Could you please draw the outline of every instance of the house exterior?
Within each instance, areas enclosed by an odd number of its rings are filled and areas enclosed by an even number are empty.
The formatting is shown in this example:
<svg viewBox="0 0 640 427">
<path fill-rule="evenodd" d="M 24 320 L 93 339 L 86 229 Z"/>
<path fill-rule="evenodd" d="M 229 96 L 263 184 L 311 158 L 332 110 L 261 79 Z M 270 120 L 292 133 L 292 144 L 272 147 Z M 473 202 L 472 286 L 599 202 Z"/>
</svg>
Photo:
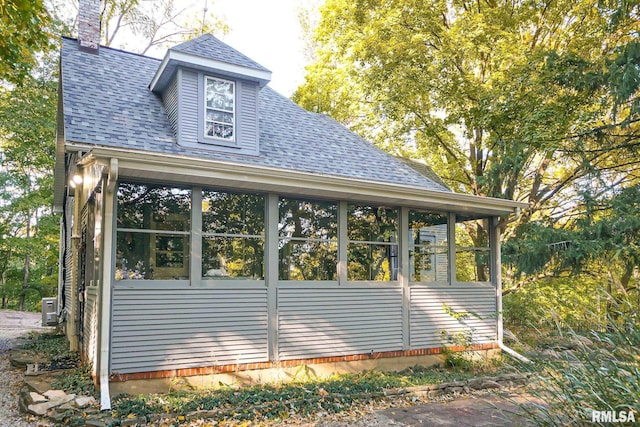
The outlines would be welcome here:
<svg viewBox="0 0 640 427">
<path fill-rule="evenodd" d="M 465 330 L 469 338 L 463 349 L 487 350 L 497 348 L 501 340 L 499 218 L 525 206 L 517 202 L 452 193 L 426 165 L 388 155 L 329 118 L 304 110 L 269 87 L 271 72 L 209 34 L 168 49 L 163 61 L 98 45 L 98 1 L 81 2 L 79 40 L 64 38 L 61 53 L 54 206 L 62 213 L 60 303 L 65 330 L 72 346 L 80 350 L 102 386 L 117 382 L 347 361 L 415 357 L 440 353 L 444 346 L 461 343 L 450 339 Z M 486 238 L 473 240 L 468 231 L 480 229 Z M 462 321 L 450 311 L 474 313 Z"/>
</svg>

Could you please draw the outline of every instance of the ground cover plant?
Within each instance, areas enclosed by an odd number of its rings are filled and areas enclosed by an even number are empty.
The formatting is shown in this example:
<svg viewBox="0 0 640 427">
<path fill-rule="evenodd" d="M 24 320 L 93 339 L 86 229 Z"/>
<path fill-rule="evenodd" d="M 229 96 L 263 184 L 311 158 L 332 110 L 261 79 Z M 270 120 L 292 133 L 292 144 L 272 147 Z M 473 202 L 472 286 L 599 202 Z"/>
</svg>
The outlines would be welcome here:
<svg viewBox="0 0 640 427">
<path fill-rule="evenodd" d="M 70 351 L 68 342 L 64 334 L 53 332 L 30 332 L 19 347 L 22 350 L 30 352 L 43 358 L 51 360 L 53 362 L 68 359 L 78 359 L 78 353 Z"/>
<path fill-rule="evenodd" d="M 353 410 L 360 405 L 383 400 L 389 395 L 398 396 L 388 390 L 421 385 L 441 383 L 472 378 L 480 373 L 491 374 L 514 372 L 512 368 L 504 364 L 494 362 L 488 363 L 476 362 L 463 368 L 425 367 L 416 366 L 399 372 L 370 371 L 336 375 L 326 379 L 307 378 L 303 381 L 296 381 L 275 385 L 258 385 L 240 388 L 222 387 L 217 389 L 173 391 L 167 394 L 152 394 L 135 396 L 122 395 L 112 398 L 113 417 L 126 417 L 145 416 L 151 414 L 171 414 L 179 419 L 190 413 L 197 411 L 207 411 L 206 418 L 219 421 L 236 422 L 248 421 L 253 422 L 279 421 L 295 417 L 309 417 L 319 413 L 334 414 Z"/>
</svg>

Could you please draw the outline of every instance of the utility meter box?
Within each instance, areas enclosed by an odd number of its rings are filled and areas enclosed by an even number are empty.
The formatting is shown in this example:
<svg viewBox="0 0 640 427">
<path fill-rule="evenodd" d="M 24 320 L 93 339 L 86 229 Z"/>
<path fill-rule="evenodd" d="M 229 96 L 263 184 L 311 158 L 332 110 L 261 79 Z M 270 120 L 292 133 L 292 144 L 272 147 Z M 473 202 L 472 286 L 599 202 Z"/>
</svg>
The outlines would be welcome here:
<svg viewBox="0 0 640 427">
<path fill-rule="evenodd" d="M 42 326 L 55 326 L 58 324 L 57 307 L 57 298 L 42 298 Z"/>
</svg>

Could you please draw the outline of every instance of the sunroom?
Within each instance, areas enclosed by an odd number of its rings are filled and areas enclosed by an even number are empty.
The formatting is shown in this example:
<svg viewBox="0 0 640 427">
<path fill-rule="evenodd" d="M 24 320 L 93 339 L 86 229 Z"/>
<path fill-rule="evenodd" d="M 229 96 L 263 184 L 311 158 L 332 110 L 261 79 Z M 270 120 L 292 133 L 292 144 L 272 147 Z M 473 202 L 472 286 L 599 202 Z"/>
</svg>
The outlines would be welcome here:
<svg viewBox="0 0 640 427">
<path fill-rule="evenodd" d="M 497 275 L 499 243 L 495 216 L 462 214 L 440 210 L 272 192 L 226 190 L 212 186 L 165 185 L 137 180 L 118 181 L 116 199 L 111 346 L 111 374 L 120 379 L 132 378 L 128 374 L 200 368 L 197 372 L 264 367 L 280 364 L 319 363 L 337 358 L 371 358 L 430 353 L 445 346 L 462 345 L 455 337 L 466 330 L 468 348 L 490 348 L 498 339 Z M 473 313 L 462 322 L 455 313 Z"/>
</svg>

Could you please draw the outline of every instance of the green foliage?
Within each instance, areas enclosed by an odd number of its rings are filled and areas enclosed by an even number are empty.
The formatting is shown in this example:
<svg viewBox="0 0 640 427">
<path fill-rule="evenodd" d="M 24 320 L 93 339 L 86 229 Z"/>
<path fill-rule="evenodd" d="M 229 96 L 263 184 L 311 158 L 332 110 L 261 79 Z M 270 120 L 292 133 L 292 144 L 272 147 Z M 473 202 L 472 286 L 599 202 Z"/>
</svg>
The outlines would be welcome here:
<svg viewBox="0 0 640 427">
<path fill-rule="evenodd" d="M 477 194 L 531 200 L 534 212 L 549 202 L 549 192 L 556 194 L 580 176 L 586 165 L 580 155 L 573 158 L 556 151 L 581 132 L 602 123 L 611 110 L 614 101 L 608 98 L 610 88 L 618 86 L 607 64 L 621 62 L 622 51 L 629 64 L 622 73 L 634 73 L 633 44 L 613 31 L 607 12 L 598 13 L 594 2 L 554 2 L 541 9 L 530 3 L 497 2 L 472 5 L 462 2 L 395 0 L 391 2 L 331 0 L 325 3 L 316 33 L 318 62 L 307 68 L 307 78 L 293 98 L 308 110 L 327 113 L 393 152 L 408 153 L 426 158 L 454 189 Z M 632 22 L 621 20 L 615 31 L 634 31 Z M 633 96 L 633 88 L 629 86 L 619 97 L 621 101 Z M 564 160 L 563 168 L 552 168 L 550 161 Z M 609 50 L 602 51 L 603 38 L 609 43 Z"/>
<path fill-rule="evenodd" d="M 541 279 L 505 296 L 503 300 L 503 314 L 506 327 L 519 326 L 537 327 L 552 326 L 556 322 L 576 325 L 580 323 L 593 324 L 603 321 L 606 301 L 606 295 L 598 281 L 592 277 L 581 275 L 566 277 Z M 593 313 L 601 313 L 599 317 Z"/>
<path fill-rule="evenodd" d="M 69 344 L 64 334 L 60 334 L 52 332 L 47 332 L 43 333 L 32 332 L 28 336 L 25 342 L 19 347 L 32 352 L 46 359 L 54 360 L 68 357 L 72 357 L 76 354 L 69 350 Z"/>
<path fill-rule="evenodd" d="M 362 373 L 337 375 L 327 379 L 314 379 L 277 385 L 253 386 L 239 389 L 225 388 L 214 390 L 188 391 L 177 391 L 162 395 L 116 396 L 112 402 L 115 416 L 144 415 L 152 413 L 171 413 L 179 415 L 198 410 L 212 410 L 216 412 L 214 420 L 253 421 L 281 420 L 295 416 L 312 416 L 317 412 L 339 413 L 359 404 L 384 399 L 384 390 L 395 388 L 439 383 L 470 378 L 478 372 L 416 366 L 399 372 L 366 371 Z M 492 372 L 506 368 L 494 363 L 494 365 L 475 366 L 485 372 Z"/>
<path fill-rule="evenodd" d="M 52 383 L 52 388 L 63 390 L 68 393 L 72 393 L 77 395 L 92 396 L 98 399 L 99 395 L 91 376 L 91 370 L 89 366 L 82 366 L 60 376 Z"/>
<path fill-rule="evenodd" d="M 0 81 L 4 80 L 14 83 L 19 83 L 26 77 L 37 62 L 37 53 L 51 49 L 49 28 L 51 24 L 51 19 L 45 8 L 42 0 L 0 0 Z"/>
<path fill-rule="evenodd" d="M 596 311 L 593 300 L 596 281 L 605 290 L 609 304 L 619 298 L 632 298 L 638 307 L 640 293 L 637 272 L 640 267 L 640 185 L 636 184 L 605 192 L 606 196 L 595 198 L 585 191 L 583 195 L 585 211 L 575 216 L 571 221 L 556 223 L 539 221 L 521 225 L 516 231 L 513 239 L 504 245 L 503 258 L 505 263 L 513 266 L 517 274 L 535 274 L 546 272 L 558 277 L 572 273 L 573 280 L 568 279 L 551 282 L 559 285 L 560 289 L 547 288 L 545 292 L 551 296 L 549 303 L 556 297 L 561 301 L 570 301 L 568 307 L 579 316 L 585 312 L 576 299 L 580 292 L 590 292 L 581 296 L 587 309 Z M 512 300 L 516 305 L 529 304 L 536 308 L 540 302 L 547 308 L 543 301 L 536 301 L 539 297 L 525 290 Z M 557 293 L 562 289 L 570 289 L 573 285 L 572 298 Z M 518 299 L 528 296 L 532 298 L 526 302 Z M 596 279 L 585 279 L 586 274 Z M 572 284 L 569 288 L 564 285 L 568 282 Z M 519 313 L 520 319 L 525 313 Z"/>
<path fill-rule="evenodd" d="M 591 421 L 591 411 L 635 411 L 636 418 L 640 412 L 640 361 L 638 357 L 638 349 L 640 345 L 640 327 L 635 317 L 625 316 L 610 320 L 610 326 L 606 332 L 592 333 L 588 336 L 582 336 L 565 330 L 572 343 L 572 350 L 565 351 L 560 358 L 541 362 L 536 366 L 522 367 L 523 370 L 533 370 L 533 384 L 528 391 L 535 397 L 545 402 L 545 405 L 521 405 L 522 410 L 530 420 L 539 425 L 581 425 Z"/>
<path fill-rule="evenodd" d="M 57 104 L 57 84 L 55 74 L 49 74 L 55 67 L 48 63 L 39 68 L 39 76 L 28 75 L 21 84 L 13 87 L 0 87 L 0 275 L 0 295 L 3 307 L 34 310 L 42 297 L 55 295 L 57 284 L 57 266 L 59 227 L 58 217 L 52 213 L 53 191 L 53 165 L 55 149 L 55 115 Z M 46 62 L 52 58 L 45 57 Z"/>
<path fill-rule="evenodd" d="M 454 191 L 525 201 L 530 204 L 518 218 L 502 218 L 499 227 L 506 237 L 505 261 L 514 270 L 505 272 L 505 289 L 527 283 L 532 275 L 554 275 L 588 270 L 604 282 L 611 272 L 619 288 L 633 289 L 633 253 L 637 245 L 619 233 L 608 239 L 610 223 L 595 215 L 601 229 L 584 235 L 576 217 L 591 214 L 583 193 L 588 190 L 596 204 L 638 180 L 640 53 L 638 45 L 637 2 L 563 0 L 541 5 L 530 2 L 491 2 L 391 0 L 327 0 L 321 10 L 321 19 L 315 31 L 316 62 L 307 68 L 306 82 L 294 94 L 294 100 L 308 110 L 326 113 L 392 153 L 421 158 L 431 165 Z M 482 277 L 479 258 L 461 252 L 458 265 L 460 279 Z M 479 222 L 475 236 L 482 236 Z M 563 247 L 554 243 L 571 242 Z"/>
</svg>

